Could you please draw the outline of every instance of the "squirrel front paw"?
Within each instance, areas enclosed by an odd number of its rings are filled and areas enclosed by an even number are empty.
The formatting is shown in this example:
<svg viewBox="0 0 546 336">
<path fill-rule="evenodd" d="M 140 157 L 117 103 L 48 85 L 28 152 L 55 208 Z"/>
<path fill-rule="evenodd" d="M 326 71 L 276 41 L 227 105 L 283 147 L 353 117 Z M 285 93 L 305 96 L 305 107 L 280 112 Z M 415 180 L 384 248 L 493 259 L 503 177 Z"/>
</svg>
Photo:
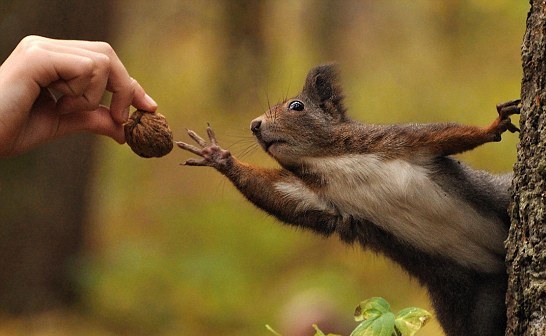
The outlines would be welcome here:
<svg viewBox="0 0 546 336">
<path fill-rule="evenodd" d="M 231 161 L 231 153 L 227 150 L 222 149 L 217 143 L 216 137 L 210 125 L 207 126 L 207 134 L 211 144 L 209 144 L 195 132 L 191 130 L 187 130 L 188 135 L 202 148 L 199 148 L 193 145 L 178 141 L 176 142 L 177 146 L 201 157 L 201 159 L 190 158 L 183 163 L 184 165 L 195 166 L 208 166 L 213 167 L 221 171 L 227 167 Z"/>
<path fill-rule="evenodd" d="M 496 106 L 497 111 L 499 115 L 495 121 L 487 128 L 487 132 L 493 136 L 493 141 L 501 141 L 501 134 L 508 130 L 512 133 L 519 132 L 519 128 L 513 124 L 510 118 L 511 115 L 518 114 L 520 113 L 520 106 L 521 100 L 519 99 L 514 100 L 503 103 Z"/>
</svg>

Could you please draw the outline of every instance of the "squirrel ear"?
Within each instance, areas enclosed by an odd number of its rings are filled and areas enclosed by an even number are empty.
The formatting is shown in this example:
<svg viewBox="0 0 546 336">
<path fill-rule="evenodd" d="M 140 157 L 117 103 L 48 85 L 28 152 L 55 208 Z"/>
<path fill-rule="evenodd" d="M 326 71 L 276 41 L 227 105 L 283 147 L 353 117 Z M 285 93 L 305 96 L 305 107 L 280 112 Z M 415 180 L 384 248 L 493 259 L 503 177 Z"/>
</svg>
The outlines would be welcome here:
<svg viewBox="0 0 546 336">
<path fill-rule="evenodd" d="M 339 113 L 343 114 L 345 110 L 342 104 L 343 94 L 341 86 L 338 80 L 339 74 L 336 64 L 327 64 L 315 67 L 309 71 L 302 93 L 304 95 L 317 103 L 317 104 L 329 109 L 333 108 Z"/>
</svg>

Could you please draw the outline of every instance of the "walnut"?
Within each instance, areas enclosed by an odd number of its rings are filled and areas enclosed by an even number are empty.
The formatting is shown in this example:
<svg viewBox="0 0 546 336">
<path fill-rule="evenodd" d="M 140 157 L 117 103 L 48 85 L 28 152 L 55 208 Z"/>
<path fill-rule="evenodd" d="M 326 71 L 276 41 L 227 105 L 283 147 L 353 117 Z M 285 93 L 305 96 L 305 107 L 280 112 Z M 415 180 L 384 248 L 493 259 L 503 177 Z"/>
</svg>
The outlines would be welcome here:
<svg viewBox="0 0 546 336">
<path fill-rule="evenodd" d="M 124 125 L 125 138 L 127 143 L 136 154 L 144 158 L 161 157 L 169 153 L 173 147 L 173 136 L 165 117 L 159 113 L 155 112 L 149 112 L 141 110 L 136 110 L 129 118 L 129 119 Z"/>
</svg>

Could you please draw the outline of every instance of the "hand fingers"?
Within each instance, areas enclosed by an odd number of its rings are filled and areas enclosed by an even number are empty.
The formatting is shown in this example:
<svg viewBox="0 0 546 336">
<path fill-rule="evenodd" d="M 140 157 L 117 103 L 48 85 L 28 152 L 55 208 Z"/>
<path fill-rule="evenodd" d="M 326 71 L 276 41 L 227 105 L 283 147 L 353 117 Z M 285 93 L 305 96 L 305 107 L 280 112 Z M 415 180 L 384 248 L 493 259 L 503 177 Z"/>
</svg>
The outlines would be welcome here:
<svg viewBox="0 0 546 336">
<path fill-rule="evenodd" d="M 49 69 L 50 74 L 45 81 L 40 75 L 39 85 L 43 87 L 50 85 L 66 95 L 73 96 L 81 95 L 83 99 L 66 99 L 62 111 L 69 111 L 73 109 L 96 109 L 105 89 L 113 92 L 110 110 L 113 117 L 120 124 L 127 120 L 129 106 L 134 105 L 136 108 L 154 112 L 157 108 L 157 103 L 147 95 L 142 87 L 133 79 L 129 75 L 126 69 L 113 49 L 108 43 L 102 42 L 67 40 L 56 40 L 35 36 L 31 36 L 24 39 L 20 47 L 28 53 L 43 53 L 44 49 L 59 58 L 52 62 L 50 58 L 38 55 L 32 59 L 55 64 L 55 69 Z"/>
<path fill-rule="evenodd" d="M 33 66 L 29 68 L 31 72 L 30 76 L 42 87 L 51 87 L 66 95 L 75 96 L 85 96 L 86 100 L 93 102 L 93 105 L 97 105 L 103 95 L 109 75 L 111 66 L 110 58 L 104 54 L 90 50 L 75 48 L 54 44 L 40 40 L 32 40 L 32 43 L 28 42 L 24 50 L 28 60 Z"/>
<path fill-rule="evenodd" d="M 114 121 L 108 108 L 103 106 L 101 106 L 95 110 L 66 114 L 59 116 L 59 123 L 55 137 L 61 136 L 77 132 L 86 131 L 110 137 L 121 144 L 125 142 L 125 137 L 123 127 L 124 126 Z"/>
<path fill-rule="evenodd" d="M 55 54 L 78 56 L 85 58 L 78 73 L 71 77 L 70 74 L 63 73 L 64 69 L 67 65 L 67 62 L 52 63 L 56 71 L 59 75 L 59 79 L 49 85 L 70 97 L 83 97 L 83 102 L 87 104 L 80 109 L 93 109 L 97 108 L 104 94 L 106 88 L 108 76 L 110 71 L 110 62 L 109 58 L 102 54 L 89 51 L 74 49 L 76 50 L 67 50 L 64 54 L 53 52 Z"/>
<path fill-rule="evenodd" d="M 57 104 L 57 108 L 58 112 L 62 114 L 75 113 L 79 113 L 83 111 L 94 110 L 100 106 L 100 99 L 96 100 L 89 96 L 84 95 L 80 96 L 72 96 L 64 95 L 58 100 Z"/>
<path fill-rule="evenodd" d="M 107 88 L 109 90 L 113 93 L 112 96 L 110 108 L 115 119 L 119 122 L 126 122 L 129 112 L 129 106 L 134 106 L 135 108 L 150 112 L 155 112 L 157 109 L 157 103 L 149 96 L 146 93 L 140 85 L 134 78 L 128 77 L 129 81 L 125 81 L 121 84 L 114 85 L 109 81 Z"/>
<path fill-rule="evenodd" d="M 96 109 L 100 104 L 106 88 L 110 65 L 109 59 L 98 53 L 88 52 L 87 56 L 80 57 L 87 57 L 89 61 L 81 69 L 81 73 L 75 77 L 69 78 L 61 75 L 61 79 L 51 83 L 49 87 L 53 88 L 64 94 L 63 98 L 59 102 L 58 108 L 61 113 L 66 113 L 75 111 L 90 110 Z M 63 65 L 57 65 L 58 70 L 65 66 Z"/>
<path fill-rule="evenodd" d="M 114 118 L 119 123 L 124 123 L 127 119 L 129 115 L 129 108 L 133 96 L 137 88 L 138 84 L 128 74 L 125 68 L 115 53 L 108 44 L 100 42 L 93 42 L 81 41 L 81 44 L 89 48 L 93 46 L 90 50 L 82 48 L 77 48 L 65 45 L 63 41 L 60 41 L 64 44 L 44 44 L 44 48 L 53 52 L 86 57 L 90 59 L 90 69 L 82 68 L 82 75 L 71 79 L 64 77 L 52 83 L 51 86 L 65 93 L 65 97 L 59 103 L 59 110 L 65 113 L 69 112 L 94 109 L 97 108 L 107 88 L 113 93 L 110 107 L 110 111 Z M 127 81 L 126 87 L 118 90 L 111 88 L 112 77 L 118 76 L 121 70 Z M 120 97 L 125 97 L 125 99 L 120 99 Z"/>
<path fill-rule="evenodd" d="M 157 104 L 144 90 L 137 81 L 130 77 L 125 67 L 113 49 L 108 43 L 102 42 L 80 41 L 67 40 L 59 42 L 66 46 L 82 48 L 103 54 L 109 57 L 111 63 L 109 76 L 107 85 L 107 89 L 113 93 L 110 109 L 115 119 L 121 123 L 127 120 L 128 113 L 127 108 L 132 105 L 138 109 L 153 112 L 157 109 Z"/>
<path fill-rule="evenodd" d="M 77 96 L 83 95 L 89 86 L 94 74 L 96 65 L 94 60 L 90 57 L 72 54 L 52 52 L 47 51 L 47 61 L 44 57 L 40 62 L 45 63 L 40 65 L 44 68 L 48 68 L 47 72 L 51 75 L 47 77 L 41 74 L 37 74 L 36 80 L 40 87 L 50 87 L 58 91 L 64 95 Z M 101 72 L 105 72 L 108 70 L 104 68 Z"/>
<path fill-rule="evenodd" d="M 36 98 L 42 88 L 51 88 L 58 92 L 62 95 L 75 97 L 83 95 L 90 86 L 93 75 L 94 61 L 88 57 L 72 54 L 52 52 L 45 49 L 36 47 L 28 51 L 23 63 L 19 60 L 12 65 L 13 70 L 19 67 L 25 66 L 26 68 L 16 76 L 26 79 L 36 92 Z M 106 83 L 105 79 L 102 83 L 95 81 L 99 88 L 91 90 L 87 97 L 87 103 L 81 108 L 87 110 L 97 108 L 100 98 L 95 98 L 100 94 L 102 97 L 101 87 L 103 91 Z M 35 98 L 29 93 L 27 94 L 30 100 L 21 105 L 33 104 Z M 29 67 L 25 64 L 33 64 Z"/>
<path fill-rule="evenodd" d="M 110 59 L 110 71 L 106 88 L 113 93 L 110 108 L 112 114 L 115 120 L 121 123 L 125 122 L 128 116 L 128 112 L 127 108 L 132 105 L 138 109 L 153 112 L 157 109 L 157 103 L 150 97 L 146 93 L 137 81 L 130 77 L 125 67 L 113 49 L 108 43 L 102 42 L 64 40 L 59 42 L 63 46 L 82 48 L 105 55 Z"/>
</svg>

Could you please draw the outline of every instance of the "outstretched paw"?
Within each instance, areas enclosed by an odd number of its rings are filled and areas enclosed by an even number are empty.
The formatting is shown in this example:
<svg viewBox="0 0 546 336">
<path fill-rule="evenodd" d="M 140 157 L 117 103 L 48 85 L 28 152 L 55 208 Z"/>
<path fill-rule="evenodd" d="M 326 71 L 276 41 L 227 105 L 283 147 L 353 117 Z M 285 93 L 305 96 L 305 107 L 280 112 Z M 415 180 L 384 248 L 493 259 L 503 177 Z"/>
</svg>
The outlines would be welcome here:
<svg viewBox="0 0 546 336">
<path fill-rule="evenodd" d="M 227 166 L 231 160 L 231 156 L 230 152 L 219 147 L 217 143 L 216 137 L 210 125 L 207 126 L 207 134 L 210 141 L 210 144 L 196 133 L 191 130 L 187 130 L 188 135 L 199 145 L 199 147 L 179 141 L 176 142 L 177 146 L 183 149 L 201 157 L 201 159 L 191 158 L 185 161 L 183 165 L 196 166 L 209 166 L 221 170 Z"/>
<path fill-rule="evenodd" d="M 488 131 L 492 133 L 494 137 L 494 141 L 501 141 L 501 134 L 508 130 L 512 133 L 519 132 L 519 128 L 513 124 L 510 118 L 511 115 L 518 114 L 520 113 L 520 106 L 521 100 L 519 99 L 514 100 L 503 103 L 496 106 L 497 111 L 499 115 L 497 119 L 492 123 L 488 129 Z"/>
</svg>

